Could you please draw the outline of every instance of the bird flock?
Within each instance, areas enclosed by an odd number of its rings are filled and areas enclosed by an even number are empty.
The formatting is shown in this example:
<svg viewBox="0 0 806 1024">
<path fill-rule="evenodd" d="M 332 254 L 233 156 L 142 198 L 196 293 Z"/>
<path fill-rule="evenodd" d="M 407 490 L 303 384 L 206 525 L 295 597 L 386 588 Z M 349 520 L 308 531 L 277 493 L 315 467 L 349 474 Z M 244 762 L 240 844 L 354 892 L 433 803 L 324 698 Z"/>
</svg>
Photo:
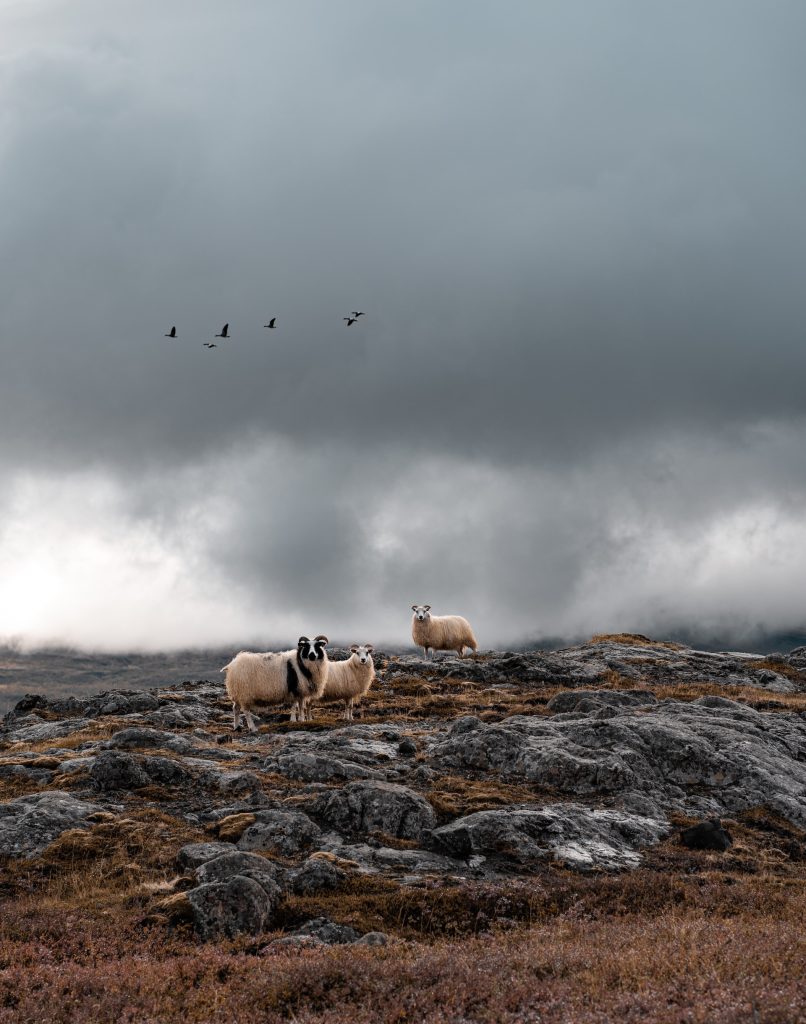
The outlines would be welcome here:
<svg viewBox="0 0 806 1024">
<path fill-rule="evenodd" d="M 342 318 L 348 328 L 351 326 L 362 316 L 366 315 L 364 311 L 352 311 L 349 315 Z M 225 339 L 230 339 L 229 328 L 229 323 L 225 323 L 222 328 L 220 333 L 214 335 L 215 338 Z M 173 325 L 169 332 L 165 333 L 163 337 L 174 339 L 178 337 L 176 325 Z M 277 317 L 273 316 L 268 323 L 264 324 L 264 328 L 271 329 L 276 329 L 276 323 Z M 218 344 L 215 340 L 203 342 L 203 346 L 208 349 L 218 348 Z"/>
</svg>

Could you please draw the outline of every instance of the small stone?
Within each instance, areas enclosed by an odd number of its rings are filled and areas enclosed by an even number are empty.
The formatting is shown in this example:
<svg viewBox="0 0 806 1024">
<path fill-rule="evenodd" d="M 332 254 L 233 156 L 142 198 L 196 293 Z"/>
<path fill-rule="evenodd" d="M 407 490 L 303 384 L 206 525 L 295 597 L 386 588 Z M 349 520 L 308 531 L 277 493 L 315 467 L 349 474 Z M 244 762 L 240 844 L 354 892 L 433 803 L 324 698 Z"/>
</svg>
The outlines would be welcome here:
<svg viewBox="0 0 806 1024">
<path fill-rule="evenodd" d="M 725 851 L 731 846 L 733 841 L 729 832 L 722 827 L 721 822 L 717 819 L 711 819 L 682 830 L 680 836 L 682 844 L 691 849 Z"/>
<path fill-rule="evenodd" d="M 380 946 L 384 946 L 388 944 L 389 938 L 386 933 L 374 931 L 366 933 L 352 943 L 352 945 Z"/>
<path fill-rule="evenodd" d="M 313 936 L 328 945 L 354 943 L 359 937 L 359 933 L 349 926 L 336 924 L 327 918 L 315 918 L 296 929 L 293 935 L 298 936 Z"/>
</svg>

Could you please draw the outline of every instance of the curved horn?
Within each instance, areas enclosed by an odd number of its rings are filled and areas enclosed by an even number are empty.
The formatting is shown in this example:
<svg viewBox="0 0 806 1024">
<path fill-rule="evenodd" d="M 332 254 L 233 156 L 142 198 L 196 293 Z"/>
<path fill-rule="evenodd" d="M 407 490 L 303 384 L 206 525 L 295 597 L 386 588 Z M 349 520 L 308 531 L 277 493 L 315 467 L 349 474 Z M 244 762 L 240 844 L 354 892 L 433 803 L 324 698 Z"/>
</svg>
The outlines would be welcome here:
<svg viewBox="0 0 806 1024">
<path fill-rule="evenodd" d="M 329 641 L 327 636 L 321 634 L 316 636 L 314 642 L 315 644 L 322 643 L 326 645 Z"/>
</svg>

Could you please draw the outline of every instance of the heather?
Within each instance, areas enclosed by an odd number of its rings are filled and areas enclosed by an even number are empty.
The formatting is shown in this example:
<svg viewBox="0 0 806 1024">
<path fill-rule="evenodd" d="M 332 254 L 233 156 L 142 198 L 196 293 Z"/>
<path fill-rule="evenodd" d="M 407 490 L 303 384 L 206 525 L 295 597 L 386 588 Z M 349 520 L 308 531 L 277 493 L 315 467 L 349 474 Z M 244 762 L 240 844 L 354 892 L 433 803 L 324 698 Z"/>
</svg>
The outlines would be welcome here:
<svg viewBox="0 0 806 1024">
<path fill-rule="evenodd" d="M 407 657 L 383 659 L 380 679 L 354 723 L 341 722 L 336 708 L 320 709 L 313 723 L 290 725 L 278 714 L 265 715 L 256 737 L 234 732 L 219 683 L 200 682 L 81 696 L 25 697 L 4 721 L 0 741 L 0 1022 L 191 1022 L 244 1021 L 411 1022 L 797 1021 L 806 1016 L 806 833 L 804 823 L 803 655 L 768 659 L 707 658 L 676 645 L 622 635 L 598 638 L 577 650 L 420 661 Z M 723 851 L 686 848 L 680 830 L 715 814 L 731 838 Z M 265 902 L 233 918 L 228 902 L 246 894 Z M 219 866 L 229 862 L 242 872 L 233 882 Z"/>
</svg>

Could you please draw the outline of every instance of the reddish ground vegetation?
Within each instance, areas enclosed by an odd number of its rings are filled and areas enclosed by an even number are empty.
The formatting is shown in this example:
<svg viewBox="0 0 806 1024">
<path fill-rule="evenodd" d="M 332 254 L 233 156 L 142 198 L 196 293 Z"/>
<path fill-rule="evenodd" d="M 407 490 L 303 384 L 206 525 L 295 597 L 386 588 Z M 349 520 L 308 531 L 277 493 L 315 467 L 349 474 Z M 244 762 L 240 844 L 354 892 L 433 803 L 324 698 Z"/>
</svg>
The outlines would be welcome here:
<svg viewBox="0 0 806 1024">
<path fill-rule="evenodd" d="M 68 1024 L 266 1022 L 280 1021 L 389 1024 L 407 1022 L 575 1022 L 633 1021 L 784 1024 L 806 1017 L 806 941 L 801 927 L 806 909 L 806 834 L 761 808 L 730 822 L 735 844 L 726 855 L 685 850 L 672 838 L 647 852 L 644 867 L 629 873 L 580 875 L 554 867 L 519 882 L 407 888 L 383 879 L 355 879 L 337 893 L 291 898 L 284 904 L 276 925 L 287 930 L 317 914 L 363 930 L 387 930 L 393 942 L 383 949 L 340 947 L 305 950 L 266 947 L 273 935 L 202 946 L 182 928 L 171 929 L 152 916 L 152 886 L 168 876 L 176 843 L 195 837 L 177 833 L 173 820 L 144 809 L 140 820 L 98 823 L 80 842 L 75 832 L 53 845 L 42 858 L 6 870 L 0 933 L 0 1024 L 52 1021 Z"/>
</svg>

